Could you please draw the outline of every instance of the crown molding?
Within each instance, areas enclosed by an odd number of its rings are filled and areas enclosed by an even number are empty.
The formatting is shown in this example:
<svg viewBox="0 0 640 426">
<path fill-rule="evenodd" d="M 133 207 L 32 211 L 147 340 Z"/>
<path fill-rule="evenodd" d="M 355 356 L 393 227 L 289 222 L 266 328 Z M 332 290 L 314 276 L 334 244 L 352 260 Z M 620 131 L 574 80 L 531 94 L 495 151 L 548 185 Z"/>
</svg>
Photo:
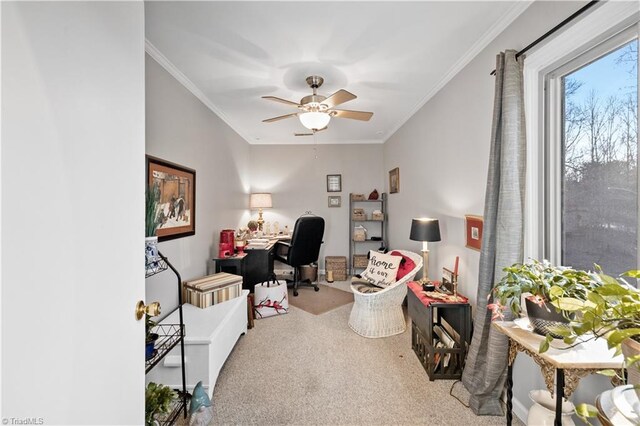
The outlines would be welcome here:
<svg viewBox="0 0 640 426">
<path fill-rule="evenodd" d="M 439 81 L 410 111 L 388 135 L 383 142 L 385 142 L 390 138 L 436 94 L 475 57 L 486 47 L 519 16 L 532 4 L 534 0 L 522 0 L 517 2 L 497 20 L 496 24 L 487 30 L 471 47 L 449 70 Z"/>
<path fill-rule="evenodd" d="M 250 139 L 232 124 L 223 112 L 184 74 L 145 37 L 145 52 L 159 64 L 180 83 L 226 124 L 248 143 L 251 144 Z"/>
<path fill-rule="evenodd" d="M 335 139 L 319 140 L 314 141 L 312 137 L 296 137 L 296 139 L 282 140 L 268 140 L 270 139 L 255 141 L 250 144 L 255 145 L 306 145 L 310 146 L 317 145 L 350 145 L 373 144 L 384 144 L 383 140 L 376 139 L 366 140 L 356 140 L 336 141 Z"/>
</svg>

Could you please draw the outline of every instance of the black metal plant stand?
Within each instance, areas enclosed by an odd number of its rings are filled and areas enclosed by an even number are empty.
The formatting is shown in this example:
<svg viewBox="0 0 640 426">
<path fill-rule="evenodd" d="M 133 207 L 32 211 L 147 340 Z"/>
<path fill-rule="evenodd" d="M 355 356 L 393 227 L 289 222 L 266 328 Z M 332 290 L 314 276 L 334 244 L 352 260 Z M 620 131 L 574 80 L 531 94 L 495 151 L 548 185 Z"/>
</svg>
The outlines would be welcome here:
<svg viewBox="0 0 640 426">
<path fill-rule="evenodd" d="M 180 343 L 181 353 L 181 364 L 182 386 L 182 390 L 177 390 L 180 397 L 174 404 L 172 409 L 169 414 L 158 420 L 161 425 L 170 425 L 174 424 L 179 416 L 180 412 L 183 412 L 183 416 L 186 420 L 187 414 L 187 406 L 190 396 L 186 390 L 185 355 L 184 340 L 185 332 L 185 328 L 183 319 L 181 281 L 181 277 L 179 273 L 162 253 L 158 252 L 160 259 L 146 265 L 145 279 L 166 270 L 171 269 L 177 277 L 178 287 L 178 305 L 176 309 L 179 311 L 179 324 L 161 324 L 156 326 L 153 331 L 159 335 L 154 353 L 150 358 L 145 361 L 145 374 L 152 370 L 178 343 Z"/>
</svg>

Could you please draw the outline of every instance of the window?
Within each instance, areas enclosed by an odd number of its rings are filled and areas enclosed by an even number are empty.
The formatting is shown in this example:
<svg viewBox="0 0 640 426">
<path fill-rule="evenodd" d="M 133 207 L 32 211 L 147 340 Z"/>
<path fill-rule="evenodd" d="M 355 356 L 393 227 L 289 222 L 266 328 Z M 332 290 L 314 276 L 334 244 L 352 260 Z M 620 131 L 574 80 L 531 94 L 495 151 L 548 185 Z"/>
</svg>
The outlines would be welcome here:
<svg viewBox="0 0 640 426">
<path fill-rule="evenodd" d="M 592 48 L 548 74 L 546 80 L 546 133 L 545 204 L 545 256 L 554 262 L 582 269 L 592 269 L 595 262 L 606 272 L 615 275 L 638 267 L 638 144 L 638 31 L 636 25 Z"/>
</svg>

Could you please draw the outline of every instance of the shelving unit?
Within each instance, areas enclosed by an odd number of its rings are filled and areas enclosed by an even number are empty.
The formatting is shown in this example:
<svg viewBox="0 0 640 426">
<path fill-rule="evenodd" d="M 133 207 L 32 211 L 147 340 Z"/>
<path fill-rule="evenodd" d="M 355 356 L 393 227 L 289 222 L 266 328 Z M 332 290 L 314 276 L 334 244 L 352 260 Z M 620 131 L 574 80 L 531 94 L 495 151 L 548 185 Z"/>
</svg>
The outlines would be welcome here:
<svg viewBox="0 0 640 426">
<path fill-rule="evenodd" d="M 367 266 L 356 266 L 354 260 L 354 255 L 362 255 L 366 256 L 370 250 L 376 250 L 381 246 L 387 247 L 387 234 L 386 230 L 387 222 L 387 194 L 382 192 L 378 200 L 353 200 L 353 194 L 349 194 L 349 212 L 350 234 L 349 255 L 350 273 L 355 274 Z M 367 230 L 367 238 L 363 241 L 354 241 L 354 227 L 362 224 Z M 359 220 L 354 220 L 353 209 L 358 207 L 365 208 L 366 218 Z M 382 213 L 382 220 L 375 220 L 371 219 L 371 212 L 379 208 Z M 375 237 L 380 239 L 371 239 Z"/>
<path fill-rule="evenodd" d="M 146 265 L 145 279 L 171 268 L 177 278 L 178 286 L 178 305 L 175 310 L 179 311 L 179 324 L 161 324 L 154 327 L 153 332 L 159 335 L 155 348 L 153 356 L 145 360 L 145 374 L 151 371 L 179 342 L 181 349 L 181 360 L 182 390 L 177 390 L 179 397 L 174 401 L 172 409 L 167 415 L 158 420 L 161 425 L 174 425 L 182 411 L 185 420 L 187 416 L 187 406 L 190 396 L 186 390 L 185 355 L 184 343 L 185 329 L 183 317 L 182 304 L 181 277 L 179 273 L 162 253 L 159 252 L 160 259 Z"/>
</svg>

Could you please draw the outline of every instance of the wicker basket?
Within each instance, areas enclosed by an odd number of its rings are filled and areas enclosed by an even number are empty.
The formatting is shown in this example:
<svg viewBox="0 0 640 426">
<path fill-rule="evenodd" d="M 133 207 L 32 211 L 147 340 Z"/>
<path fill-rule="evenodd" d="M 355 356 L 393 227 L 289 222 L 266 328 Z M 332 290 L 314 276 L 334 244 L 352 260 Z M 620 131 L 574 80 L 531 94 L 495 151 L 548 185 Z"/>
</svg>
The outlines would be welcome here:
<svg viewBox="0 0 640 426">
<path fill-rule="evenodd" d="M 366 268 L 368 265 L 368 260 L 367 255 L 358 254 L 354 254 L 356 255 L 353 255 L 353 267 L 356 268 Z"/>
<path fill-rule="evenodd" d="M 377 221 L 383 221 L 384 219 L 384 214 L 381 212 L 373 212 L 372 215 L 372 220 Z"/>
<path fill-rule="evenodd" d="M 347 271 L 346 273 L 347 265 L 347 258 L 344 256 L 325 256 L 325 271 L 332 271 L 333 273 L 334 280 L 339 281 L 345 281 L 347 278 Z"/>
<path fill-rule="evenodd" d="M 350 194 L 352 202 L 353 201 L 365 201 L 366 199 L 364 194 L 356 194 L 352 193 Z"/>
<path fill-rule="evenodd" d="M 352 214 L 352 220 L 357 221 L 362 221 L 366 220 L 366 214 L 363 208 L 354 208 Z"/>
<path fill-rule="evenodd" d="M 366 240 L 366 229 L 362 227 L 355 227 L 353 233 L 353 241 L 357 241 L 361 242 Z"/>
</svg>

